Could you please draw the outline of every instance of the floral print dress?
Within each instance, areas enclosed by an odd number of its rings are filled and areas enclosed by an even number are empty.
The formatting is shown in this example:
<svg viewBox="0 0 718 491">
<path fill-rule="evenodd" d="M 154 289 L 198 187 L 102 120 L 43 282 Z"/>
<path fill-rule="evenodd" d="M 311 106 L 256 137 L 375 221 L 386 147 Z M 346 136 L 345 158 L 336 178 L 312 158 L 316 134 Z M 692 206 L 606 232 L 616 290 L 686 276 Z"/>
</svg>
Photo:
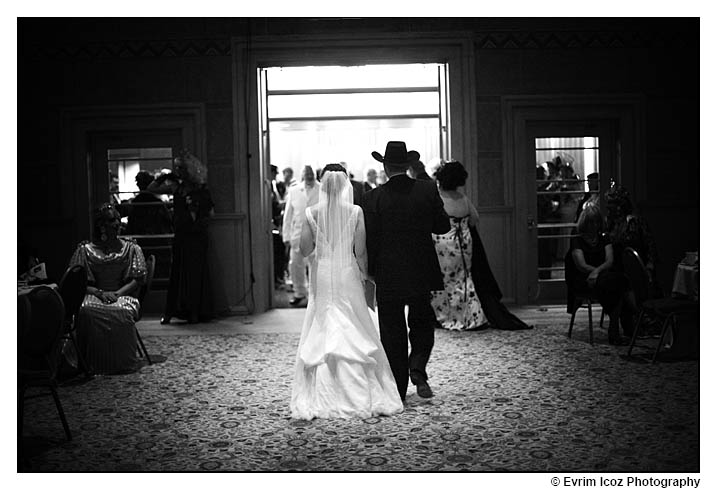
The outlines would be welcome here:
<svg viewBox="0 0 718 491">
<path fill-rule="evenodd" d="M 438 321 L 443 328 L 451 330 L 466 330 L 477 329 L 483 326 L 487 321 L 480 303 L 471 274 L 472 256 L 472 240 L 469 227 L 470 214 L 460 218 L 450 217 L 452 227 L 450 231 L 440 235 L 432 234 L 444 281 L 444 291 L 432 291 L 432 305 Z"/>
</svg>

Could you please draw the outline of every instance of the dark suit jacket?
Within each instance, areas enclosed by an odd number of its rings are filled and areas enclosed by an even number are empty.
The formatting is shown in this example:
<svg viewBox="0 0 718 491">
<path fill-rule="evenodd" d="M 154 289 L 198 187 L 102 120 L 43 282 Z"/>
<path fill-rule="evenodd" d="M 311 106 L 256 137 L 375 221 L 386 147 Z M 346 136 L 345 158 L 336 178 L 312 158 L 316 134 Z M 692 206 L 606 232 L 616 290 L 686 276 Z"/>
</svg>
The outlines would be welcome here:
<svg viewBox="0 0 718 491">
<path fill-rule="evenodd" d="M 362 197 L 364 193 L 364 187 L 362 183 L 354 180 L 350 180 L 353 190 L 353 199 L 356 206 L 361 204 Z"/>
<path fill-rule="evenodd" d="M 443 279 L 431 234 L 442 234 L 450 231 L 450 223 L 435 183 L 431 181 L 417 181 L 405 175 L 396 175 L 384 184 L 364 194 L 362 204 L 366 225 L 369 274 L 376 279 L 378 300 L 390 300 L 425 294 L 433 290 L 444 290 Z"/>
</svg>

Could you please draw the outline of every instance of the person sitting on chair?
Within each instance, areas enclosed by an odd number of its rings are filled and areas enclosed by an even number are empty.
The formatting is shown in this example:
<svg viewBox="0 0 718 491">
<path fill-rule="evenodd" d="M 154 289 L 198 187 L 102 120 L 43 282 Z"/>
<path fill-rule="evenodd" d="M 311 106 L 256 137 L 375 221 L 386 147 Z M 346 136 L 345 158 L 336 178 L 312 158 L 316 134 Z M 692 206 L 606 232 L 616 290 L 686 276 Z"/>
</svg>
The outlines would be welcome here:
<svg viewBox="0 0 718 491">
<path fill-rule="evenodd" d="M 605 193 L 607 217 L 607 236 L 613 245 L 615 256 L 615 269 L 623 272 L 622 256 L 626 247 L 630 247 L 636 251 L 643 262 L 649 275 L 651 298 L 659 298 L 663 296 L 662 289 L 657 280 L 656 271 L 656 266 L 659 262 L 656 243 L 646 221 L 634 212 L 629 192 L 623 187 L 614 183 L 609 190 Z"/>
<path fill-rule="evenodd" d="M 593 205 L 585 208 L 579 218 L 577 226 L 578 236 L 571 239 L 570 254 L 567 255 L 567 260 L 566 271 L 569 288 L 577 293 L 589 294 L 596 297 L 607 312 L 610 320 L 608 332 L 609 343 L 613 345 L 626 345 L 628 340 L 619 334 L 619 318 L 626 337 L 631 336 L 633 332 L 632 314 L 635 308 L 630 299 L 630 285 L 628 279 L 624 274 L 613 270 L 614 257 L 613 248 L 605 234 L 605 222 L 598 207 Z"/>
<path fill-rule="evenodd" d="M 120 226 L 120 215 L 112 204 L 105 203 L 94 212 L 93 241 L 84 241 L 79 244 L 69 263 L 68 269 L 79 264 L 87 271 L 87 287 L 86 294 L 79 311 L 77 329 L 78 346 L 93 372 L 107 374 L 138 369 L 137 343 L 135 323 L 139 316 L 139 301 L 134 296 L 145 280 L 147 273 L 144 255 L 138 244 L 132 239 L 123 239 L 118 237 Z"/>
</svg>

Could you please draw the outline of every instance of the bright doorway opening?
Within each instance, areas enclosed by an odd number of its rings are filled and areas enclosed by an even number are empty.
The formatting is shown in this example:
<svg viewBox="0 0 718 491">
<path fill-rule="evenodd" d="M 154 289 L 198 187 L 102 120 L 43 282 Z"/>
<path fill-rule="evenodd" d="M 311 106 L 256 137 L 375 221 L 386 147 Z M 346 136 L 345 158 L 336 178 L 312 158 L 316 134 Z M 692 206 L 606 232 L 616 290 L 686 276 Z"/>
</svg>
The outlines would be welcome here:
<svg viewBox="0 0 718 491">
<path fill-rule="evenodd" d="M 310 166 L 317 171 L 330 163 L 343 162 L 355 181 L 364 181 L 369 170 L 376 170 L 381 184 L 382 165 L 371 157 L 372 150 L 383 154 L 387 141 L 398 140 L 406 142 L 408 149 L 418 151 L 428 170 L 450 155 L 448 102 L 447 64 L 432 63 L 414 64 L 388 64 L 345 66 L 268 67 L 259 70 L 260 92 L 260 114 L 263 164 L 276 166 L 278 173 L 277 179 L 282 180 L 284 169 L 291 168 L 294 182 L 299 182 L 304 166 Z M 286 307 L 292 295 L 293 287 L 286 274 L 286 283 L 275 282 L 274 307 Z M 275 276 L 277 268 L 287 268 L 279 235 L 282 226 L 275 222 L 273 233 Z"/>
</svg>

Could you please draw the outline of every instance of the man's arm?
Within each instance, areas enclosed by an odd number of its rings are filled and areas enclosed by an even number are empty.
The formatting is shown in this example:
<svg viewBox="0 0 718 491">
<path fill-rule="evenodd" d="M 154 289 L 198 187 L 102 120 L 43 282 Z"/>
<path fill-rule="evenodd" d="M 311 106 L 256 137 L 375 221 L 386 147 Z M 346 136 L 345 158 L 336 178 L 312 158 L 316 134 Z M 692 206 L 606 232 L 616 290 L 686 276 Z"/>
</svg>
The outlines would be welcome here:
<svg viewBox="0 0 718 491">
<path fill-rule="evenodd" d="M 375 197 L 373 196 L 378 191 L 371 191 L 363 195 L 361 205 L 364 217 L 365 232 L 366 238 L 367 268 L 367 273 L 370 278 L 375 278 L 376 261 L 379 251 L 380 223 L 379 218 L 375 210 Z"/>
</svg>

